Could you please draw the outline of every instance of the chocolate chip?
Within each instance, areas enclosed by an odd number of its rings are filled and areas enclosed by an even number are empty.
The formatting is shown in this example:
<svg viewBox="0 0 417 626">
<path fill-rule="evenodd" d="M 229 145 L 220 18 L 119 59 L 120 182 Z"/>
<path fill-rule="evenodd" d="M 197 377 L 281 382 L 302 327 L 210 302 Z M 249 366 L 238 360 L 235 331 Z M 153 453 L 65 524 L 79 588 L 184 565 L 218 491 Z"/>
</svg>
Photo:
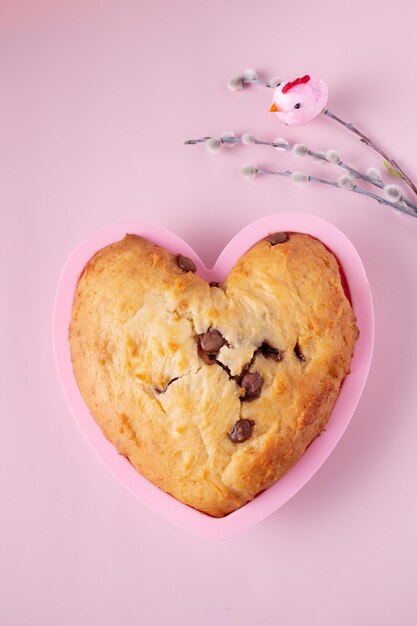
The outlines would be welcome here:
<svg viewBox="0 0 417 626">
<path fill-rule="evenodd" d="M 239 419 L 235 424 L 229 436 L 233 443 L 240 443 L 245 441 L 251 436 L 254 424 L 256 423 L 252 420 L 244 419 Z"/>
<path fill-rule="evenodd" d="M 210 288 L 211 287 L 215 287 L 219 288 L 221 283 L 219 282 L 215 282 L 213 281 L 209 283 Z"/>
<path fill-rule="evenodd" d="M 296 356 L 300 361 L 305 362 L 306 360 L 306 358 L 304 354 L 302 353 L 299 345 L 298 342 L 297 343 L 294 348 L 294 352 Z"/>
<path fill-rule="evenodd" d="M 200 335 L 199 342 L 201 349 L 206 353 L 210 354 L 214 354 L 218 352 L 225 342 L 224 338 L 222 336 L 219 331 L 214 329 L 211 329 L 204 333 L 205 334 Z"/>
<path fill-rule="evenodd" d="M 288 235 L 284 232 L 275 232 L 277 233 L 272 233 L 267 236 L 266 239 L 273 246 L 277 244 L 284 243 L 289 239 Z"/>
<path fill-rule="evenodd" d="M 252 400 L 257 398 L 260 394 L 263 383 L 263 378 L 259 372 L 255 372 L 251 373 L 246 373 L 243 377 L 241 381 L 241 386 L 247 391 L 243 399 L 246 400 Z"/>
<path fill-rule="evenodd" d="M 277 362 L 279 362 L 283 360 L 283 352 L 278 349 L 274 348 L 267 343 L 268 342 L 263 342 L 259 349 L 265 358 L 271 358 Z"/>
<path fill-rule="evenodd" d="M 203 361 L 205 363 L 208 365 L 212 365 L 216 363 L 216 355 L 214 354 L 208 354 L 201 349 L 200 345 L 198 345 L 198 354 L 199 356 Z"/>
<path fill-rule="evenodd" d="M 178 265 L 183 271 L 188 272 L 196 272 L 196 266 L 194 262 L 189 258 L 182 255 L 177 255 L 176 260 Z"/>
</svg>

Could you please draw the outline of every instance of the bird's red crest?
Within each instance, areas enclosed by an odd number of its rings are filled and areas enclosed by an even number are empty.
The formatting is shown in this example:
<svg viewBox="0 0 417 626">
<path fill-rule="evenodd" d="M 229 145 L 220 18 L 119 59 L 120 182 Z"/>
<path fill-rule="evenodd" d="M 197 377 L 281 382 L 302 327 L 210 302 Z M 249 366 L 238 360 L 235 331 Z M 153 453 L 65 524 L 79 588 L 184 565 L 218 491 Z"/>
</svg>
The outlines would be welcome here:
<svg viewBox="0 0 417 626">
<path fill-rule="evenodd" d="M 310 77 L 309 75 L 305 75 L 304 77 L 298 78 L 291 82 L 287 82 L 283 88 L 282 89 L 282 93 L 285 93 L 289 91 L 289 90 L 297 85 L 306 83 L 310 81 Z"/>
</svg>

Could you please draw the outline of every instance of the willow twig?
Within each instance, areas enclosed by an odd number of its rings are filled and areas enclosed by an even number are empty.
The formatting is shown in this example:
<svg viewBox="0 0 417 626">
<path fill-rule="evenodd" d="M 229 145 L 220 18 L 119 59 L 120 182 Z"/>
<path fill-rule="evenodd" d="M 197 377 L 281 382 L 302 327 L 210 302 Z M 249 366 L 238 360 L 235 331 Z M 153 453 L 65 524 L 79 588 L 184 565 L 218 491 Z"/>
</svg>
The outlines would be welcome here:
<svg viewBox="0 0 417 626">
<path fill-rule="evenodd" d="M 251 135 L 247 134 L 240 137 L 225 137 L 218 139 L 211 137 L 205 137 L 187 140 L 184 144 L 192 145 L 213 140 L 219 142 L 219 145 L 224 144 L 241 144 L 245 145 L 250 144 L 265 145 L 288 151 L 292 151 L 298 144 L 284 143 L 278 143 L 277 140 L 271 141 L 260 140 Z M 356 178 L 373 185 L 381 189 L 385 187 L 383 180 L 378 180 L 360 172 L 343 161 L 335 162 L 327 158 L 325 154 L 309 149 L 305 146 L 306 149 L 305 154 L 317 160 L 338 165 L 338 166 L 351 174 Z M 388 204 L 393 207 L 398 208 L 401 204 L 387 201 L 376 194 L 371 194 L 358 188 L 357 193 L 362 193 L 369 196 L 382 201 L 381 204 Z M 417 206 L 403 196 L 399 199 L 413 211 L 403 211 L 410 215 L 417 215 Z M 331 184 L 338 186 L 337 182 L 333 183 L 330 181 L 323 181 L 327 184 Z M 250 138 L 250 141 L 241 141 L 245 136 Z M 311 180 L 319 180 L 312 176 Z"/>
<path fill-rule="evenodd" d="M 316 182 L 341 189 L 345 189 L 371 198 L 375 200 L 379 203 L 394 208 L 399 211 L 412 216 L 417 217 L 415 213 L 397 203 L 393 203 L 375 194 L 355 185 L 351 187 L 344 187 L 335 182 L 299 172 L 294 172 L 289 170 L 283 171 L 274 171 L 258 168 L 255 166 L 247 166 L 245 168 L 252 167 L 251 173 L 253 174 L 249 177 L 253 177 L 258 174 L 265 175 L 273 175 L 285 177 L 293 177 L 296 182 L 310 182 L 308 181 Z M 297 175 L 300 179 L 297 181 Z"/>
<path fill-rule="evenodd" d="M 388 156 L 386 152 L 382 149 L 363 133 L 352 124 L 346 122 L 334 114 L 329 109 L 325 108 L 322 113 L 333 119 L 358 136 L 363 143 L 371 148 L 381 156 L 382 156 L 384 160 L 388 162 L 391 167 L 398 172 L 411 189 L 417 196 L 417 187 L 411 179 L 398 164 L 395 160 Z"/>
</svg>

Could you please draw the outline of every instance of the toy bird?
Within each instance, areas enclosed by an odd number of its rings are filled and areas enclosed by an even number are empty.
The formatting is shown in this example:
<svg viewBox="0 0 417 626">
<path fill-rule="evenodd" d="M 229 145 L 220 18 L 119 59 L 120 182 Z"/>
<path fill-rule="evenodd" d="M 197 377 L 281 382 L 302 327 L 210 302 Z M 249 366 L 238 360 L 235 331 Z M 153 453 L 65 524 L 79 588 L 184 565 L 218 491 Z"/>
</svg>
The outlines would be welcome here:
<svg viewBox="0 0 417 626">
<path fill-rule="evenodd" d="M 307 75 L 292 81 L 283 82 L 277 86 L 274 92 L 273 103 L 269 112 L 275 112 L 282 122 L 288 125 L 301 125 L 309 122 L 322 112 L 327 103 L 328 95 L 328 88 L 325 82 L 321 78 Z"/>
</svg>

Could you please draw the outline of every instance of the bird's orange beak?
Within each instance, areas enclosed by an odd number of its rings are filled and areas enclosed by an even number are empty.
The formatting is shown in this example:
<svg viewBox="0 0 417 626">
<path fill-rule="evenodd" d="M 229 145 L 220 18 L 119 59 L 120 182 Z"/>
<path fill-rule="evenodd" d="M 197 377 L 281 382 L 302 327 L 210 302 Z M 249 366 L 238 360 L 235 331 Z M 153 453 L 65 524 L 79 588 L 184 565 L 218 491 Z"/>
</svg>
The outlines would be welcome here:
<svg viewBox="0 0 417 626">
<path fill-rule="evenodd" d="M 279 112 L 281 111 L 278 106 L 277 106 L 274 102 L 269 110 L 269 112 Z"/>
</svg>

